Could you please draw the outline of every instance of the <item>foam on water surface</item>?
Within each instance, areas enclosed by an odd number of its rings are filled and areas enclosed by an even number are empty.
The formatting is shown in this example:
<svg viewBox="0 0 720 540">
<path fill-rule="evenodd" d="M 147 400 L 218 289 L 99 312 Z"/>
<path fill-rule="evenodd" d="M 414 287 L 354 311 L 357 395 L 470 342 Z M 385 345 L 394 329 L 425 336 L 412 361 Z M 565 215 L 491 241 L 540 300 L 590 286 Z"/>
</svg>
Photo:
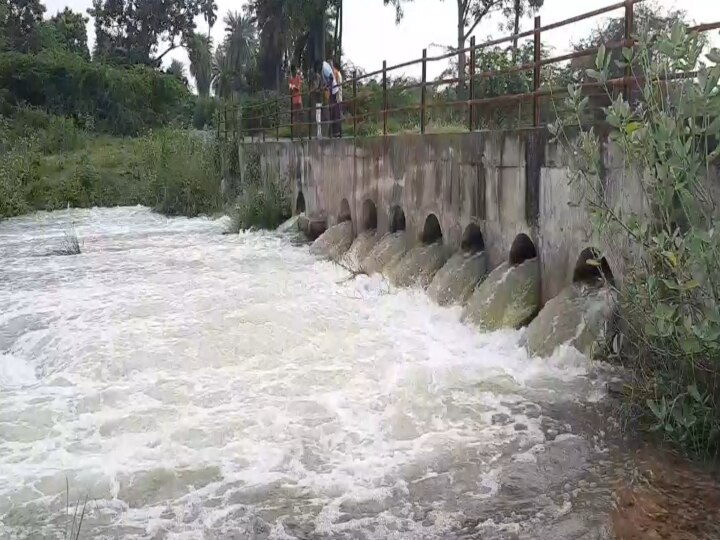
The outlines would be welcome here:
<svg viewBox="0 0 720 540">
<path fill-rule="evenodd" d="M 440 308 L 418 289 L 391 290 L 379 274 L 347 280 L 347 271 L 312 255 L 308 247 L 294 247 L 284 235 L 256 232 L 226 236 L 222 219 L 166 219 L 139 207 L 38 214 L 0 223 L 0 458 L 0 537 L 51 537 L 64 527 L 66 477 L 73 501 L 88 495 L 91 500 L 83 529 L 88 538 L 461 538 L 473 534 L 500 539 L 511 528 L 531 538 L 563 538 L 552 529 L 565 484 L 575 484 L 591 454 L 587 441 L 554 442 L 546 429 L 554 420 L 544 412 L 547 404 L 582 403 L 602 390 L 602 381 L 583 357 L 531 358 L 518 344 L 521 334 L 513 330 L 486 334 L 460 322 L 460 308 Z M 47 254 L 71 224 L 84 245 L 82 255 L 61 257 Z M 576 455 L 576 468 L 566 475 L 550 456 Z M 548 457 L 530 462 L 539 452 Z"/>
</svg>

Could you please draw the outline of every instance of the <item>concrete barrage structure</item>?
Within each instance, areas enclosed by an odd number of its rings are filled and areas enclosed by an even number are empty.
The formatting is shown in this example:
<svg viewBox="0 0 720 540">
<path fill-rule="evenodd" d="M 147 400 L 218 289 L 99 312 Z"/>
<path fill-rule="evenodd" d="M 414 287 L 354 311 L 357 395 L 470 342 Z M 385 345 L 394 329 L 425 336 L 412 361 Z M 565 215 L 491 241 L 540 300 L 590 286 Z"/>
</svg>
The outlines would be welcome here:
<svg viewBox="0 0 720 540">
<path fill-rule="evenodd" d="M 243 143 L 242 152 L 258 152 L 264 177 L 278 178 L 287 183 L 296 212 L 306 212 L 312 219 L 324 221 L 327 227 L 350 219 L 355 235 L 369 229 L 376 229 L 379 235 L 405 229 L 412 244 L 441 239 L 450 249 L 459 250 L 469 241 L 485 250 L 490 269 L 507 261 L 515 263 L 538 255 L 541 269 L 541 296 L 543 304 L 579 278 L 593 271 L 585 266 L 588 252 L 605 258 L 604 266 L 610 269 L 615 280 L 622 280 L 621 262 L 611 257 L 627 239 L 612 239 L 613 249 L 608 249 L 608 239 L 593 239 L 590 216 L 582 203 L 582 186 L 572 183 L 567 152 L 543 130 L 519 132 L 479 132 L 452 134 L 416 134 L 352 139 Z M 600 181 L 602 195 L 615 207 L 641 213 L 645 204 L 639 181 L 625 168 L 621 151 L 606 143 L 602 152 L 606 173 Z"/>
</svg>

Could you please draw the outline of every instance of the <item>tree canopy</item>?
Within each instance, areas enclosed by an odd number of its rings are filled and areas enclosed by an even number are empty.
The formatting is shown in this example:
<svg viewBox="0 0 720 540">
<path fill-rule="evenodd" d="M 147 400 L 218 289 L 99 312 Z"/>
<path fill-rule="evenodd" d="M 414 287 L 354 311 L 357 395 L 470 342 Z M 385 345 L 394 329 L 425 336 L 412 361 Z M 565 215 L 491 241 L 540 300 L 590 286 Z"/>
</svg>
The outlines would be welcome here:
<svg viewBox="0 0 720 540">
<path fill-rule="evenodd" d="M 212 78 L 213 57 L 212 48 L 212 39 L 210 36 L 198 33 L 193 33 L 188 42 L 187 46 L 190 63 L 189 67 L 190 73 L 195 80 L 196 86 L 198 93 L 201 97 L 207 98 L 209 95 Z"/>
<path fill-rule="evenodd" d="M 125 63 L 140 63 L 157 66 L 165 55 L 188 41 L 196 29 L 195 19 L 202 13 L 208 21 L 214 21 L 215 3 L 211 0 L 177 0 L 170 2 L 159 2 L 155 0 L 93 0 L 93 7 L 87 11 L 95 18 L 96 42 L 94 54 L 110 61 Z"/>
<path fill-rule="evenodd" d="M 87 36 L 86 25 L 89 19 L 79 12 L 74 12 L 66 7 L 63 11 L 58 13 L 52 17 L 45 23 L 52 27 L 55 33 L 59 45 L 69 52 L 80 55 L 88 60 L 90 56 L 87 41 Z"/>
<path fill-rule="evenodd" d="M 37 36 L 36 29 L 42 21 L 46 8 L 39 0 L 4 0 L 0 5 L 0 35 L 4 42 L 4 46 L 9 49 L 24 52 L 30 52 L 34 46 L 34 41 Z"/>
</svg>

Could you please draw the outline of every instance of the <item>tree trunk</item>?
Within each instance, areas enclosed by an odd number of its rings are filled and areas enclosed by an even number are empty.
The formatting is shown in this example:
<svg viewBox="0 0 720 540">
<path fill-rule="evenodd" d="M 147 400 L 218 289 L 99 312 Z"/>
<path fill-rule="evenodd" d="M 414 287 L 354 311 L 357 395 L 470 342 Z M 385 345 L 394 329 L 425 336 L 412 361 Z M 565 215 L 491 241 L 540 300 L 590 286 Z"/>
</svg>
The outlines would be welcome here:
<svg viewBox="0 0 720 540">
<path fill-rule="evenodd" d="M 342 57 L 343 28 L 343 4 L 342 0 L 340 0 L 339 9 L 340 10 L 339 15 L 339 27 L 340 25 L 339 34 L 337 48 L 337 63 L 338 67 L 341 65 Z"/>
<path fill-rule="evenodd" d="M 457 3 L 458 8 L 457 19 L 457 39 L 458 61 L 458 77 L 460 80 L 458 84 L 458 99 L 464 99 L 465 94 L 466 60 L 464 49 L 465 45 L 465 20 L 463 16 L 464 9 L 464 5 L 467 0 L 458 0 Z"/>
<path fill-rule="evenodd" d="M 516 35 L 519 33 L 520 22 L 520 18 L 521 0 L 515 0 L 514 5 L 514 29 L 513 34 Z M 513 62 L 515 62 L 517 58 L 518 46 L 518 39 L 516 36 L 513 40 Z"/>
<path fill-rule="evenodd" d="M 334 31 L 333 36 L 333 45 L 332 58 L 337 61 L 338 53 L 339 28 L 340 18 L 340 7 L 338 6 L 335 13 Z"/>
</svg>

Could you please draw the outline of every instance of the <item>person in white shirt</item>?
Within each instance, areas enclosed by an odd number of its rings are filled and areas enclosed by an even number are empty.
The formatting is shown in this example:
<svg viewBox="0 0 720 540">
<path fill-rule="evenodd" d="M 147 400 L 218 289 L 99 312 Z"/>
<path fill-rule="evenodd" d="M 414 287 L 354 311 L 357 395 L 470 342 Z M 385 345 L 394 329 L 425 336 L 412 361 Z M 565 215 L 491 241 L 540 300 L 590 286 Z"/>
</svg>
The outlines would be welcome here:
<svg viewBox="0 0 720 540">
<path fill-rule="evenodd" d="M 336 109 L 335 116 L 335 136 L 342 137 L 342 115 L 343 93 L 343 87 L 342 89 L 343 79 L 342 74 L 339 69 L 335 66 L 334 62 L 330 61 L 334 73 L 337 90 L 336 97 L 337 97 L 335 105 Z"/>
<path fill-rule="evenodd" d="M 341 99 L 341 88 L 338 82 L 339 71 L 334 68 L 332 60 L 323 61 L 322 70 L 322 74 L 324 83 L 329 92 L 330 132 L 330 137 L 341 137 L 340 103 Z"/>
</svg>

